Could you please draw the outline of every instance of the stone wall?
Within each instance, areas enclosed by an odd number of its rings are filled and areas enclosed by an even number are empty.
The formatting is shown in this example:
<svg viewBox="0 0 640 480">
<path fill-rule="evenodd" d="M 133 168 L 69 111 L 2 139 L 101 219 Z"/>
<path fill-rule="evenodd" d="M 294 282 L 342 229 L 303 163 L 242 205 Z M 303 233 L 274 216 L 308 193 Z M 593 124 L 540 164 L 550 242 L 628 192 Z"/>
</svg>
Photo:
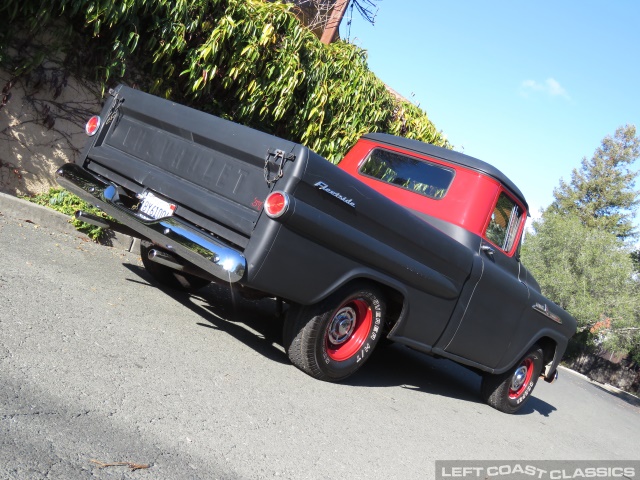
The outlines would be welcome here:
<svg viewBox="0 0 640 480">
<path fill-rule="evenodd" d="M 54 174 L 59 166 L 74 159 L 86 141 L 84 125 L 90 116 L 100 111 L 99 95 L 95 86 L 77 80 L 69 76 L 60 66 L 61 62 L 45 62 L 28 75 L 14 77 L 7 71 L 0 68 L 0 87 L 2 91 L 0 98 L 0 192 L 12 195 L 32 195 L 43 192 L 56 185 Z"/>
</svg>

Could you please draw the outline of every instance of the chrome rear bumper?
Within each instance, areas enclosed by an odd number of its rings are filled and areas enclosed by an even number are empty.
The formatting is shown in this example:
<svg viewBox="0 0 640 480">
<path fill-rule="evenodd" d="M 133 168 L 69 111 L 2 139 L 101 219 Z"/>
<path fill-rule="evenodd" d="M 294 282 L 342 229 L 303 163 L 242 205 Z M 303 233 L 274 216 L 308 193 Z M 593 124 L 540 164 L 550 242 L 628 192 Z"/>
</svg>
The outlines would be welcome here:
<svg viewBox="0 0 640 480">
<path fill-rule="evenodd" d="M 120 200 L 119 189 L 115 184 L 108 183 L 72 162 L 62 166 L 57 172 L 57 180 L 60 185 L 86 201 L 96 206 L 142 237 L 155 243 L 220 279 L 229 282 L 237 282 L 241 280 L 246 270 L 246 261 L 243 255 L 235 249 L 221 242 L 195 226 L 177 217 L 168 217 L 150 222 L 126 207 Z"/>
</svg>

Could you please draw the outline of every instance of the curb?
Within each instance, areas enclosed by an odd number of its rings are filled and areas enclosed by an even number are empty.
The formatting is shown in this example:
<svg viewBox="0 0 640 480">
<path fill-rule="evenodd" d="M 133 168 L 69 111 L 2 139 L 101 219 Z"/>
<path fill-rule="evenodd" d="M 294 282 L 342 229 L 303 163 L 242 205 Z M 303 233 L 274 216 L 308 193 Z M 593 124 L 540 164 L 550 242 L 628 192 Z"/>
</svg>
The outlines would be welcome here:
<svg viewBox="0 0 640 480">
<path fill-rule="evenodd" d="M 38 225 L 44 227 L 54 229 L 63 233 L 81 235 L 85 235 L 80 232 L 70 223 L 71 217 L 46 207 L 0 192 L 0 214 L 12 219 Z M 134 253 L 139 252 L 139 239 L 119 233 L 111 232 L 111 234 L 105 242 L 98 242 L 103 245 Z"/>
<path fill-rule="evenodd" d="M 579 377 L 583 379 L 591 382 L 591 380 L 585 375 L 562 365 L 558 365 L 558 369 L 562 369 L 562 370 L 571 374 Z"/>
<path fill-rule="evenodd" d="M 622 398 L 629 403 L 640 406 L 640 397 L 614 386 L 607 383 L 601 383 L 596 381 L 581 373 L 566 367 L 559 365 L 558 368 L 563 370 L 563 371 L 582 378 L 588 382 L 601 388 L 617 396 Z"/>
</svg>

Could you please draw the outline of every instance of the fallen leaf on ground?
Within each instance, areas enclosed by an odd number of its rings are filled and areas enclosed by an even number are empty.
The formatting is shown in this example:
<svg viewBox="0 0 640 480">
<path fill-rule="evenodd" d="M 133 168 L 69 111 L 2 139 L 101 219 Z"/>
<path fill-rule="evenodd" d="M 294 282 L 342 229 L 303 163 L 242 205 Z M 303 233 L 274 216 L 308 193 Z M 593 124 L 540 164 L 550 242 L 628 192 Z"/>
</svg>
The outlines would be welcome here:
<svg viewBox="0 0 640 480">
<path fill-rule="evenodd" d="M 131 462 L 116 462 L 108 463 L 102 462 L 91 458 L 90 462 L 96 464 L 99 468 L 103 468 L 115 466 L 125 466 L 129 467 L 132 471 L 140 469 L 146 469 L 150 468 L 150 464 L 138 464 Z"/>
</svg>

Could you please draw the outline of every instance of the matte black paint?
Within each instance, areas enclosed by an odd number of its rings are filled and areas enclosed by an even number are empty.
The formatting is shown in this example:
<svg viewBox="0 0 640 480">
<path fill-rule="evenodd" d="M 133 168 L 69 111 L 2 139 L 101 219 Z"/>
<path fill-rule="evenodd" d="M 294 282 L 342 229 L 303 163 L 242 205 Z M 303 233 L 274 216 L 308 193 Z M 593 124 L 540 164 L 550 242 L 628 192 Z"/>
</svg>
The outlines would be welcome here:
<svg viewBox="0 0 640 480">
<path fill-rule="evenodd" d="M 113 119 L 104 123 L 99 133 L 90 139 L 78 164 L 102 178 L 137 194 L 148 188 L 178 204 L 175 216 L 243 253 L 247 266 L 241 284 L 299 304 L 314 304 L 354 279 L 369 279 L 397 292 L 403 303 L 402 312 L 389 338 L 425 352 L 434 352 L 475 368 L 497 373 L 508 370 L 539 338 L 551 338 L 556 344 L 553 373 L 571 335 L 575 332 L 575 319 L 540 295 L 539 286 L 518 260 L 502 254 L 497 248 L 492 256 L 481 250 L 484 240 L 462 228 L 404 208 L 349 175 L 305 147 L 123 86 L 114 91 L 121 103 Z M 432 156 L 474 169 L 500 181 L 526 205 L 523 194 L 503 173 L 482 161 L 423 143 L 382 134 L 368 134 L 367 139 Z M 276 221 L 262 213 L 262 203 L 273 188 L 291 195 L 290 209 Z M 282 178 L 270 184 L 264 180 L 265 159 L 278 148 L 291 157 L 284 165 Z M 531 308 L 537 302 L 547 305 L 564 323 L 558 324 Z M 109 98 L 101 114 L 104 119 L 110 113 L 114 98 Z M 327 192 L 326 188 L 338 193 L 350 202 L 346 202 Z"/>
</svg>

